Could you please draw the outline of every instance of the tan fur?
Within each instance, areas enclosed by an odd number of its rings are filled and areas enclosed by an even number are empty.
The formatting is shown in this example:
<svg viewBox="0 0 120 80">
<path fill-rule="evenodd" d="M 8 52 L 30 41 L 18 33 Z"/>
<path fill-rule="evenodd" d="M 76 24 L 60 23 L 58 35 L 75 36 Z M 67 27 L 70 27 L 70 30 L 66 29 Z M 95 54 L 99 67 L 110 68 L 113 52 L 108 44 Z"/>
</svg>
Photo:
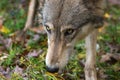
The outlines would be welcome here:
<svg viewBox="0 0 120 80">
<path fill-rule="evenodd" d="M 59 68 L 59 70 L 63 69 L 64 67 L 68 62 L 69 58 L 73 51 L 73 46 L 74 48 L 75 43 L 81 39 L 83 39 L 87 36 L 88 36 L 86 39 L 87 43 L 86 43 L 88 47 L 86 47 L 87 49 L 87 53 L 86 64 L 85 68 L 86 80 L 97 80 L 95 67 L 95 50 L 96 36 L 94 35 L 97 29 L 96 28 L 102 25 L 102 19 L 101 19 L 103 14 L 102 5 L 102 0 L 46 0 L 44 9 L 43 10 L 43 14 L 44 24 L 43 22 L 46 31 L 48 35 L 48 49 L 46 57 L 46 65 L 49 66 L 47 67 L 52 69 L 57 68 Z M 90 73 L 91 71 L 91 75 Z M 69 34 L 70 33 L 72 34 Z"/>
<path fill-rule="evenodd" d="M 96 71 L 95 65 L 96 63 L 96 46 L 97 34 L 97 30 L 94 30 L 93 32 L 88 35 L 85 39 L 86 41 L 85 40 L 86 44 L 86 59 L 85 70 L 85 74 L 86 80 L 97 80 Z"/>
</svg>

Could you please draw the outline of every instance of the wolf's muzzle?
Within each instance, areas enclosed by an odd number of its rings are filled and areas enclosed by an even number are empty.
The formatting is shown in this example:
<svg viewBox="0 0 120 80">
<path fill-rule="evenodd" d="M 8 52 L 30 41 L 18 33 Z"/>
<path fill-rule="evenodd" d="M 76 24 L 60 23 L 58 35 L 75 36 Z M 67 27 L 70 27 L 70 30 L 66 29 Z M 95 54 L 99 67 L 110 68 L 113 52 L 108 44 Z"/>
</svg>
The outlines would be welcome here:
<svg viewBox="0 0 120 80">
<path fill-rule="evenodd" d="M 58 72 L 59 68 L 55 67 L 57 68 L 51 68 L 47 66 L 46 65 L 46 70 L 51 73 L 55 73 Z"/>
</svg>

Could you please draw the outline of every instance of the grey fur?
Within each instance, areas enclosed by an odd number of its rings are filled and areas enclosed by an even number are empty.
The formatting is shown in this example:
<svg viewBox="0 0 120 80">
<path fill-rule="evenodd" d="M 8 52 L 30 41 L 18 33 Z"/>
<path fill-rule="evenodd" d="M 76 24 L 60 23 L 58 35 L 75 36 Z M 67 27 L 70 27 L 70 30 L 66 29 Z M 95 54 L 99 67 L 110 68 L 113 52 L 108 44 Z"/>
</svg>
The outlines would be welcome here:
<svg viewBox="0 0 120 80">
<path fill-rule="evenodd" d="M 102 25 L 103 21 L 102 15 L 103 15 L 102 7 L 98 5 L 101 5 L 102 0 L 46 0 L 45 5 L 43 11 L 43 22 L 46 32 L 47 30 L 48 38 L 48 50 L 46 59 L 46 63 L 48 67 L 52 68 L 59 67 L 61 70 L 67 63 L 70 55 L 71 55 L 75 42 L 86 37 L 86 36 L 97 28 Z M 69 29 L 72 29 L 73 31 L 74 32 L 67 36 L 65 36 L 67 30 L 68 32 L 69 30 Z M 50 30 L 50 32 L 48 31 L 49 30 Z M 48 28 L 48 30 L 47 29 Z"/>
</svg>

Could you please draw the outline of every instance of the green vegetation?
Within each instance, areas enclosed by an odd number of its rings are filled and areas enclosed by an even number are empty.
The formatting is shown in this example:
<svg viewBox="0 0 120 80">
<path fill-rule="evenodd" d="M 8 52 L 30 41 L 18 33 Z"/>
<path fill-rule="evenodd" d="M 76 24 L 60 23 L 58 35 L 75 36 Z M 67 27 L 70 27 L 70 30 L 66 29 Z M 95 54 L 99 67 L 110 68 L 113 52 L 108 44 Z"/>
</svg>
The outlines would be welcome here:
<svg viewBox="0 0 120 80">
<path fill-rule="evenodd" d="M 44 34 L 39 34 L 33 31 L 29 30 L 25 33 L 26 37 L 24 42 L 24 39 L 16 40 L 17 35 L 16 34 L 17 31 L 21 31 L 24 27 L 26 21 L 27 7 L 18 7 L 23 4 L 19 2 L 22 0 L 13 0 L 15 1 L 9 0 L 3 0 L 1 1 L 0 2 L 0 16 L 4 17 L 5 19 L 5 23 L 1 26 L 6 28 L 2 32 L 0 29 L 0 35 L 2 35 L 5 40 L 10 39 L 12 39 L 11 44 L 10 46 L 7 42 L 7 46 L 8 44 L 7 50 L 2 48 L 4 45 L 0 43 L 0 68 L 5 69 L 3 70 L 0 69 L 0 80 L 8 80 L 8 78 L 11 80 L 58 80 L 80 80 L 84 79 L 84 69 L 85 51 L 84 46 L 81 44 L 84 44 L 84 41 L 81 42 L 75 46 L 76 51 L 76 55 L 72 56 L 71 59 L 65 69 L 61 75 L 48 73 L 45 68 L 45 57 L 47 50 L 47 36 Z M 99 36 L 98 37 L 98 44 L 100 45 L 100 49 L 96 52 L 98 53 L 97 60 L 97 69 L 98 75 L 101 80 L 119 80 L 120 78 L 120 62 L 116 60 L 100 62 L 102 54 L 103 55 L 108 54 L 113 47 L 108 46 L 111 45 L 120 45 L 120 7 L 116 6 L 111 6 L 110 9 L 107 10 L 106 14 L 108 14 L 108 17 L 106 17 L 106 21 L 105 21 L 107 25 L 103 28 Z M 36 40 L 34 40 L 35 35 L 39 35 L 39 38 Z M 118 52 L 119 55 L 120 50 L 120 48 L 117 52 Z M 4 72 L 6 72 L 6 74 L 1 74 Z M 6 30 L 10 30 L 6 32 Z M 117 46 L 115 49 L 118 48 Z M 6 70 L 9 69 L 8 71 Z"/>
</svg>

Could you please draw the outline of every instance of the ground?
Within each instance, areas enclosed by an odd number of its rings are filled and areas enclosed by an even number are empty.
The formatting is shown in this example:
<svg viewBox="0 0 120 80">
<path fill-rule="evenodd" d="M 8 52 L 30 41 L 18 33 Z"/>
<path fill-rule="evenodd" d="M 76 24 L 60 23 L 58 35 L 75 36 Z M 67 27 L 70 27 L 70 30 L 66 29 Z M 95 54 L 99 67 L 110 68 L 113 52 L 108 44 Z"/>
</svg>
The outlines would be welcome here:
<svg viewBox="0 0 120 80">
<path fill-rule="evenodd" d="M 28 3 L 23 1 L 26 1 L 24 0 L 14 1 L 10 0 L 10 2 L 7 0 L 3 0 L 0 4 L 0 80 L 84 80 L 84 72 L 85 54 L 84 41 L 81 41 L 75 45 L 75 52 L 74 54 L 71 58 L 68 64 L 64 69 L 62 74 L 52 74 L 46 71 L 45 66 L 45 58 L 47 50 L 47 36 L 42 27 L 42 23 L 38 24 L 35 18 L 35 22 L 32 28 L 29 29 L 25 32 L 22 31 L 24 27 L 26 21 L 27 13 L 27 7 Z M 98 78 L 101 80 L 119 80 L 120 78 L 120 27 L 120 6 L 118 5 L 113 1 L 113 4 L 109 6 L 108 7 L 105 11 L 105 16 L 104 14 L 105 19 L 104 23 L 105 23 L 103 27 L 99 29 L 100 34 L 99 34 L 96 48 L 97 54 L 96 63 L 97 61 L 96 67 Z M 12 3 L 13 4 L 8 4 L 8 3 Z"/>
</svg>

